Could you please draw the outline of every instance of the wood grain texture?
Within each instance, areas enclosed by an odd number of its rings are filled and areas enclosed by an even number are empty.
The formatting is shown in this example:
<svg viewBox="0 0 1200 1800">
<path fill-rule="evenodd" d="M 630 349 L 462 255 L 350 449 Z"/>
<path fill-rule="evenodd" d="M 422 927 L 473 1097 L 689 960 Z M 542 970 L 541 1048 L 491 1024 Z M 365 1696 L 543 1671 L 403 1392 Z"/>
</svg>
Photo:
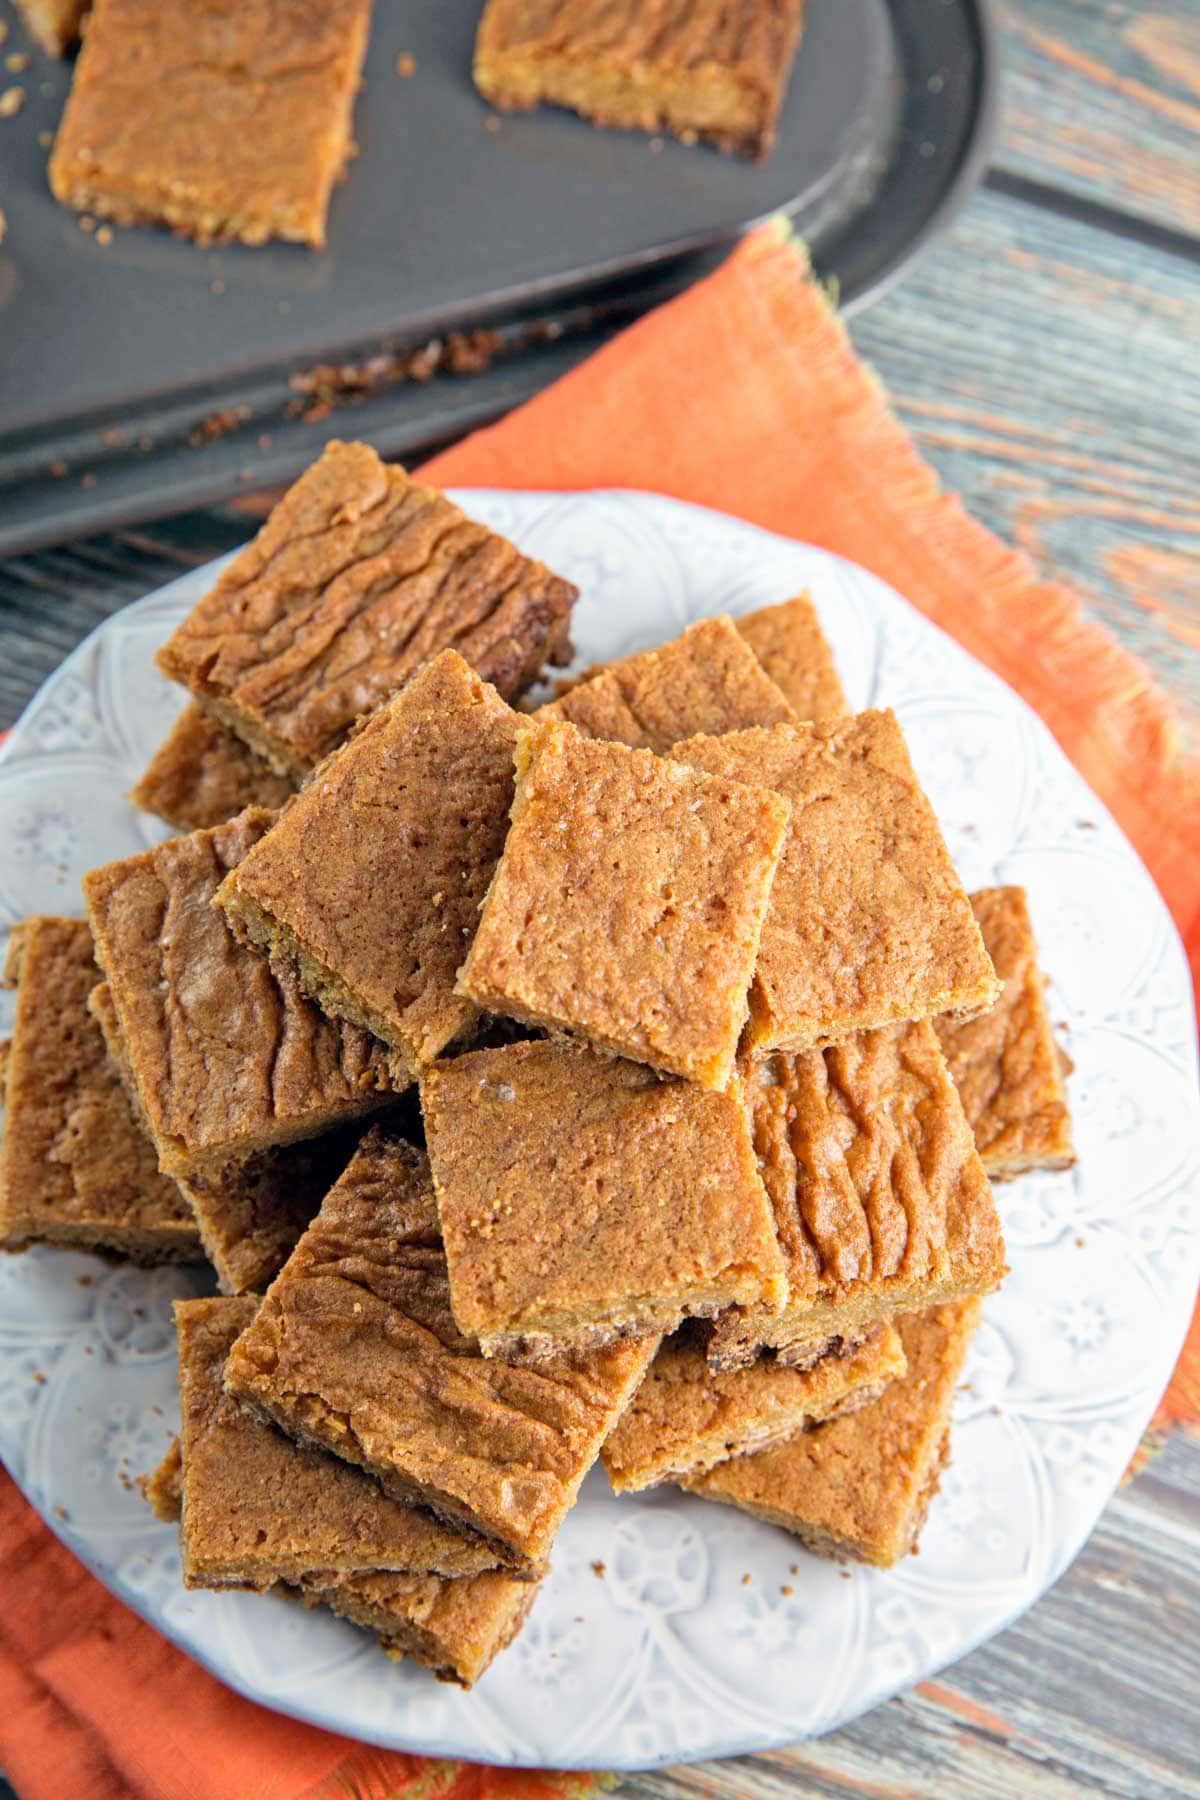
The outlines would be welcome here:
<svg viewBox="0 0 1200 1800">
<path fill-rule="evenodd" d="M 1078 588 L 1092 614 L 1119 634 L 1177 697 L 1191 726 L 1200 723 L 1200 280 L 1190 261 L 997 194 L 978 195 L 952 233 L 884 302 L 850 322 L 855 345 L 882 375 L 896 408 L 945 482 L 992 528 L 1030 553 L 1045 572 Z"/>
<path fill-rule="evenodd" d="M 1177 1437 L 1143 1475 L 1115 1498 L 1079 1559 L 1053 1590 L 1012 1628 L 935 1679 L 822 1740 L 775 1753 L 628 1777 L 615 1790 L 622 1800 L 912 1800 L 1081 1800 L 1086 1796 L 1119 1796 L 1123 1800 L 1177 1800 L 1200 1791 L 1200 1444 Z"/>
<path fill-rule="evenodd" d="M 1200 0 L 1153 0 L 1144 6 L 1127 0 L 1001 0 L 999 12 L 1003 58 L 999 167 L 1077 197 L 1178 232 L 1200 237 Z"/>
</svg>

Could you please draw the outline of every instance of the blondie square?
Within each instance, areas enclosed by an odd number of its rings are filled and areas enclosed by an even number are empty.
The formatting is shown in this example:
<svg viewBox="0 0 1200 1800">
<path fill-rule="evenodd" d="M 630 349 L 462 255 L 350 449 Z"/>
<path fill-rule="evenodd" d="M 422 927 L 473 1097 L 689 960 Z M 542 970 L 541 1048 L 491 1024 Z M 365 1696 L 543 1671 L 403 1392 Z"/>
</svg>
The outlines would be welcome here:
<svg viewBox="0 0 1200 1800">
<path fill-rule="evenodd" d="M 786 1291 L 770 1205 L 757 1170 L 745 1109 L 736 1098 L 677 1081 L 661 1081 L 644 1067 L 560 1041 L 536 1041 L 469 1053 L 428 1070 L 421 1081 L 422 1106 L 449 1271 L 451 1303 L 459 1325 L 479 1340 L 486 1354 L 535 1356 L 676 1329 L 685 1315 L 710 1316 L 738 1302 L 770 1312 L 783 1306 Z"/>
<path fill-rule="evenodd" d="M 993 1180 L 1010 1178 L 1034 1169 L 1066 1169 L 1075 1159 L 1062 1063 L 1053 1034 L 1025 892 L 1017 886 L 984 889 L 971 896 L 971 904 L 1003 989 L 991 1011 L 972 1021 L 938 1020 L 935 1026 L 986 1170 Z"/>
<path fill-rule="evenodd" d="M 181 1543 L 186 1587 L 233 1587 L 260 1590 L 316 1572 L 394 1570 L 462 1577 L 496 1566 L 496 1558 L 479 1537 L 447 1527 L 427 1511 L 389 1499 L 364 1471 L 310 1445 L 296 1443 L 235 1399 L 224 1388 L 224 1368 L 232 1344 L 254 1319 L 260 1302 L 249 1297 L 176 1301 L 181 1402 L 183 1505 Z"/>
<path fill-rule="evenodd" d="M 82 18 L 91 0 L 17 0 L 17 8 L 30 34 L 47 54 L 62 57 L 78 38 Z"/>
<path fill-rule="evenodd" d="M 251 808 L 224 826 L 168 840 L 153 850 L 93 871 L 84 878 L 85 898 L 137 1101 L 165 1173 L 205 1177 L 265 1149 L 315 1136 L 391 1104 L 409 1079 L 392 1054 L 358 1027 L 328 1021 L 285 973 L 275 974 L 255 951 L 237 943 L 211 901 L 223 878 L 271 826 L 274 814 Z"/>
<path fill-rule="evenodd" d="M 279 774 L 197 702 L 186 707 L 129 796 L 132 803 L 183 832 L 211 828 L 224 823 L 249 806 L 259 806 L 272 810 L 281 808 L 294 791 L 294 783 Z"/>
<path fill-rule="evenodd" d="M 794 719 L 788 702 L 732 621 L 724 615 L 697 622 L 667 644 L 621 659 L 590 672 L 532 715 L 540 722 L 562 721 L 573 725 L 586 736 L 664 753 L 679 740 L 703 733 L 715 735 L 755 725 L 767 725 Z"/>
<path fill-rule="evenodd" d="M 226 1367 L 226 1385 L 300 1441 L 317 1445 L 374 1474 L 384 1492 L 402 1502 L 425 1506 L 449 1524 L 475 1532 L 505 1563 L 525 1570 L 543 1560 L 587 1470 L 649 1363 L 655 1343 L 624 1345 L 527 1369 L 484 1360 L 476 1343 L 459 1331 L 450 1309 L 446 1269 L 428 1164 L 423 1154 L 377 1128 L 370 1133 L 231 1352 Z"/>
<path fill-rule="evenodd" d="M 992 1291 L 1005 1273 L 1003 1241 L 991 1189 L 932 1025 L 924 1021 L 865 1033 L 827 1050 L 771 1057 L 753 1065 L 746 1082 L 757 1161 L 771 1199 L 788 1272 L 788 1308 L 772 1316 L 761 1309 L 733 1310 L 718 1320 L 708 1349 L 718 1368 L 738 1367 L 764 1345 L 778 1347 L 785 1360 L 815 1340 L 858 1332 L 884 1316 Z"/>
<path fill-rule="evenodd" d="M 539 1592 L 538 1582 L 518 1579 L 497 1571 L 456 1580 L 382 1572 L 338 1575 L 328 1572 L 302 1577 L 298 1591 L 303 1605 L 324 1606 L 337 1615 L 376 1634 L 383 1652 L 398 1660 L 408 1657 L 432 1670 L 437 1678 L 469 1689 L 519 1633 Z"/>
<path fill-rule="evenodd" d="M 394 1047 L 414 1072 L 472 1029 L 478 1015 L 472 1002 L 455 992 L 455 978 L 507 834 L 518 716 L 450 649 L 436 657 L 324 764 L 269 831 L 228 876 L 216 896 L 234 931 L 267 952 L 275 966 L 288 969 L 327 1014 L 357 1023 Z"/>
<path fill-rule="evenodd" d="M 533 1024 L 573 1032 L 622 1055 L 720 1090 L 732 1073 L 774 878 L 788 824 L 788 804 L 764 788 L 693 773 L 648 751 L 587 739 L 566 724 L 527 727 L 518 740 L 512 823 L 458 981 L 458 991 L 485 1008 Z"/>
<path fill-rule="evenodd" d="M 263 527 L 177 629 L 159 654 L 159 665 L 282 774 L 300 779 L 345 738 L 357 719 L 388 698 L 441 649 L 453 648 L 507 699 L 533 680 L 544 663 L 569 657 L 569 619 L 578 590 L 490 530 L 470 520 L 442 493 L 419 485 L 364 444 L 334 442 L 280 500 Z"/>
<path fill-rule="evenodd" d="M 602 1460 L 615 1492 L 634 1491 L 703 1471 L 729 1459 L 760 1449 L 877 1400 L 889 1381 L 904 1373 L 905 1361 L 898 1334 L 890 1324 L 880 1323 L 852 1345 L 839 1343 L 806 1368 L 792 1368 L 767 1358 L 746 1369 L 723 1374 L 709 1368 L 701 1327 L 687 1325 L 663 1343 L 641 1386 L 602 1450 Z"/>
<path fill-rule="evenodd" d="M 387 1571 L 314 1570 L 278 1585 L 310 1608 L 322 1606 L 376 1634 L 385 1653 L 399 1660 L 407 1656 L 431 1668 L 440 1679 L 470 1687 L 520 1630 L 538 1592 L 537 1580 L 493 1571 L 451 1578 Z M 180 1440 L 177 1436 L 159 1467 L 140 1483 L 148 1504 L 161 1520 L 179 1521 L 184 1501 Z"/>
<path fill-rule="evenodd" d="M 48 168 L 52 190 L 61 203 L 124 223 L 160 222 L 202 243 L 228 239 L 259 245 L 274 236 L 323 247 L 330 192 L 352 153 L 351 118 L 367 37 L 371 0 L 306 0 L 284 7 L 203 0 L 94 0 L 71 91 Z"/>
<path fill-rule="evenodd" d="M 98 975 L 89 927 L 81 920 L 34 916 L 15 927 L 9 939 L 4 984 L 17 989 L 15 1022 L 6 1053 L 4 1083 L 5 1126 L 0 1157 L 0 1249 L 20 1250 L 35 1242 L 113 1251 L 141 1263 L 202 1260 L 200 1240 L 190 1208 L 173 1181 L 159 1173 L 153 1148 L 139 1126 L 86 1001 Z"/>
<path fill-rule="evenodd" d="M 358 1130 L 351 1126 L 302 1143 L 272 1149 L 204 1176 L 176 1177 L 178 1188 L 189 1203 L 205 1255 L 214 1268 L 221 1291 L 229 1295 L 262 1289 L 281 1267 L 357 1146 Z M 102 1030 L 108 1051 L 120 1073 L 136 1115 L 141 1111 L 107 982 L 93 988 L 87 1006 Z"/>
<path fill-rule="evenodd" d="M 801 30 L 805 0 L 738 0 L 717 7 L 699 0 L 654 0 L 654 4 L 615 7 L 601 0 L 488 0 L 478 31 L 474 64 L 475 86 L 498 110 L 528 110 L 544 102 L 569 107 L 596 125 L 669 132 L 690 143 L 701 137 L 723 150 L 761 160 L 769 154 Z"/>
<path fill-rule="evenodd" d="M 797 720 L 816 721 L 846 716 L 851 713 L 829 647 L 810 597 L 806 594 L 735 619 L 736 629 L 787 700 Z M 768 724 L 775 721 L 758 718 L 746 724 Z"/>
<path fill-rule="evenodd" d="M 914 1549 L 949 1455 L 950 1413 L 969 1343 L 979 1319 L 980 1301 L 972 1299 L 897 1319 L 908 1372 L 887 1385 L 878 1401 L 865 1409 L 765 1450 L 729 1461 L 680 1484 L 701 1497 L 730 1504 L 795 1533 L 809 1549 L 820 1555 L 890 1567 Z"/>
<path fill-rule="evenodd" d="M 750 998 L 750 1020 L 743 1047 L 753 1056 L 836 1041 L 857 1031 L 940 1013 L 975 1013 L 992 1004 L 1000 989 L 969 904 L 948 856 L 935 816 L 915 776 L 900 729 L 891 711 L 872 711 L 844 720 L 772 727 L 689 741 L 674 748 L 673 759 L 727 779 L 758 783 L 785 796 L 793 808 L 788 838 L 772 894 Z"/>
</svg>

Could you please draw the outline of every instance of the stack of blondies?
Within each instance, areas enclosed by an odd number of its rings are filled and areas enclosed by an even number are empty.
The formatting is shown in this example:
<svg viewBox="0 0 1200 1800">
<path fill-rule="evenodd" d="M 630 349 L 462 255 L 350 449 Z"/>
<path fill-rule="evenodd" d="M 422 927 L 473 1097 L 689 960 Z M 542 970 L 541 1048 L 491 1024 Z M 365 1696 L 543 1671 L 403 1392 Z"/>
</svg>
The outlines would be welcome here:
<svg viewBox="0 0 1200 1800">
<path fill-rule="evenodd" d="M 891 712 L 851 714 L 808 600 L 695 623 L 673 641 L 586 673 L 535 710 L 514 708 L 549 665 L 566 663 L 575 588 L 361 445 L 331 445 L 162 648 L 160 666 L 194 697 L 132 797 L 181 834 L 85 877 L 87 921 L 32 918 L 14 931 L 8 959 L 18 1007 L 7 1059 L 0 1236 L 10 1250 L 38 1242 L 92 1247 L 144 1262 L 208 1258 L 221 1296 L 178 1302 L 181 1435 L 146 1490 L 157 1511 L 179 1517 L 188 1586 L 290 1591 L 375 1631 L 383 1647 L 469 1686 L 521 1626 L 585 1474 L 599 1457 L 617 1493 L 667 1481 L 777 1523 L 815 1552 L 887 1566 L 913 1548 L 946 1459 L 952 1400 L 981 1303 L 1005 1272 L 990 1180 L 1073 1160 L 1064 1084 L 1021 890 L 964 894 Z"/>
</svg>

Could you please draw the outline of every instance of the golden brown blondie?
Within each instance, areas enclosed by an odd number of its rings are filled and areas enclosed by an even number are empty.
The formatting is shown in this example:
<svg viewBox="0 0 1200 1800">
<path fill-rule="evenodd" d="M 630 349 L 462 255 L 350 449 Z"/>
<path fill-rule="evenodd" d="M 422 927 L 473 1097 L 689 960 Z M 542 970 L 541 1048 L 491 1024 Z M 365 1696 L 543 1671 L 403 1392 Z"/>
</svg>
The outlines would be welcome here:
<svg viewBox="0 0 1200 1800">
<path fill-rule="evenodd" d="M 972 907 L 1003 988 L 999 999 L 986 1015 L 971 1021 L 939 1020 L 935 1026 L 985 1166 L 993 1180 L 1007 1179 L 1034 1169 L 1066 1169 L 1075 1161 L 1063 1068 L 1046 1005 L 1045 990 L 1024 889 L 1010 886 L 981 890 L 971 896 Z"/>
<path fill-rule="evenodd" d="M 691 772 L 650 752 L 586 738 L 568 724 L 529 725 L 518 737 L 512 821 L 456 991 L 493 1012 L 575 1034 L 629 1058 L 721 1090 L 728 1084 L 748 1010 L 747 997 L 789 818 L 788 804 L 765 788 Z"/>
<path fill-rule="evenodd" d="M 717 6 L 706 0 L 644 0 L 634 7 L 617 0 L 487 0 L 477 38 L 473 76 L 481 94 L 499 110 L 527 110 L 545 102 L 570 108 L 597 125 L 670 132 L 690 143 L 701 137 L 723 150 L 763 160 L 770 152 L 802 25 L 804 0 L 737 0 Z"/>
<path fill-rule="evenodd" d="M 306 1142 L 266 1151 L 203 1176 L 176 1177 L 179 1189 L 191 1208 L 205 1255 L 214 1268 L 221 1292 L 232 1295 L 262 1288 L 281 1267 L 357 1146 L 359 1132 L 351 1126 Z M 94 987 L 88 999 L 89 1010 L 101 1028 L 110 1057 L 120 1073 L 133 1109 L 141 1122 L 140 1107 L 107 981 Z"/>
<path fill-rule="evenodd" d="M 273 810 L 281 808 L 294 791 L 294 783 L 277 772 L 198 703 L 191 703 L 184 710 L 129 796 L 132 803 L 183 832 L 216 827 L 251 805 Z"/>
<path fill-rule="evenodd" d="M 328 1021 L 285 973 L 276 975 L 255 951 L 237 943 L 211 900 L 224 877 L 268 829 L 276 815 L 251 808 L 226 825 L 166 841 L 155 849 L 91 872 L 84 879 L 85 898 L 139 1106 L 166 1173 L 207 1177 L 264 1149 L 315 1136 L 392 1104 L 409 1079 L 391 1052 L 358 1028 Z"/>
<path fill-rule="evenodd" d="M 885 1316 L 992 1291 L 1005 1273 L 1003 1240 L 991 1190 L 933 1028 L 924 1021 L 867 1032 L 828 1049 L 767 1058 L 752 1066 L 746 1081 L 759 1169 L 770 1195 L 788 1269 L 789 1303 L 781 1314 L 752 1309 L 733 1310 L 717 1320 L 708 1355 L 719 1368 L 738 1367 L 766 1345 L 803 1357 L 813 1340 L 854 1333 Z"/>
<path fill-rule="evenodd" d="M 421 1078 L 421 1100 L 448 1264 L 452 1305 L 458 1323 L 480 1341 L 486 1354 L 536 1356 L 674 1329 L 686 1315 L 709 1316 L 738 1302 L 770 1313 L 783 1305 L 786 1290 L 771 1208 L 756 1166 L 745 1109 L 736 1098 L 683 1082 L 660 1080 L 645 1067 L 560 1041 L 536 1041 L 474 1052 L 436 1065 Z"/>
<path fill-rule="evenodd" d="M 451 1578 L 385 1571 L 316 1570 L 299 1575 L 295 1583 L 279 1582 L 279 1590 L 293 1595 L 309 1608 L 323 1607 L 375 1634 L 384 1652 L 397 1660 L 407 1656 L 432 1669 L 438 1678 L 469 1688 L 518 1633 L 538 1593 L 538 1580 L 494 1571 Z M 169 1523 L 181 1519 L 184 1489 L 180 1441 L 178 1436 L 157 1469 L 139 1483 L 149 1505 L 159 1518 Z"/>
<path fill-rule="evenodd" d="M 888 1382 L 903 1374 L 905 1365 L 900 1339 L 891 1324 L 881 1322 L 852 1344 L 839 1340 L 806 1368 L 791 1368 L 770 1357 L 730 1374 L 713 1371 L 707 1360 L 702 1326 L 687 1325 L 664 1342 L 640 1387 L 602 1450 L 602 1460 L 615 1492 L 634 1491 L 701 1472 L 729 1459 L 766 1447 L 878 1399 Z"/>
<path fill-rule="evenodd" d="M 229 874 L 215 897 L 236 933 L 266 951 L 275 965 L 293 972 L 301 987 L 329 1014 L 357 1024 L 392 1045 L 415 1072 L 472 1029 L 478 1015 L 472 1002 L 455 991 L 455 979 L 508 830 L 518 718 L 453 650 L 436 657 L 325 762 L 280 818 Z"/>
<path fill-rule="evenodd" d="M 324 1606 L 341 1617 L 374 1633 L 385 1653 L 398 1660 L 409 1657 L 432 1670 L 437 1678 L 469 1689 L 519 1633 L 538 1594 L 539 1584 L 496 1571 L 456 1580 L 383 1572 L 335 1575 L 329 1572 L 303 1576 L 297 1592 L 306 1606 Z"/>
<path fill-rule="evenodd" d="M 759 783 L 786 797 L 792 808 L 788 839 L 772 892 L 750 999 L 750 1020 L 743 1047 L 755 1055 L 837 1041 L 863 1029 L 950 1012 L 969 1014 L 989 1006 L 1000 990 L 969 903 L 951 863 L 933 811 L 915 776 L 900 729 L 891 711 L 871 711 L 848 719 L 774 727 L 686 741 L 671 752 L 673 759 L 727 779 Z"/>
<path fill-rule="evenodd" d="M 89 926 L 80 920 L 38 916 L 15 927 L 9 939 L 4 983 L 17 989 L 15 1023 L 7 1049 L 4 1085 L 5 1126 L 0 1157 L 0 1249 L 17 1250 L 36 1242 L 112 1251 L 143 1263 L 203 1259 L 200 1240 L 190 1208 L 173 1181 L 159 1173 L 153 1148 L 139 1125 L 87 1005 L 89 991 L 98 978 Z"/>
<path fill-rule="evenodd" d="M 972 1299 L 897 1319 L 908 1372 L 890 1384 L 870 1407 L 760 1452 L 736 1458 L 680 1484 L 704 1498 L 732 1505 L 794 1532 L 816 1554 L 890 1567 L 915 1547 L 949 1453 L 950 1415 L 968 1346 L 979 1319 L 980 1301 Z"/>
<path fill-rule="evenodd" d="M 300 779 L 347 737 L 356 720 L 393 694 L 439 650 L 453 648 L 507 699 L 534 679 L 544 663 L 569 657 L 569 621 L 577 589 L 491 531 L 469 519 L 444 494 L 417 484 L 365 444 L 333 441 L 276 505 L 264 526 L 177 629 L 157 657 L 163 672 L 183 685 L 281 774 Z"/>
<path fill-rule="evenodd" d="M 664 753 L 681 739 L 700 734 L 716 735 L 756 725 L 768 725 L 793 719 L 792 707 L 732 620 L 724 615 L 696 622 L 668 643 L 621 659 L 590 672 L 532 715 L 540 722 L 559 721 L 573 725 L 586 736 Z"/>
<path fill-rule="evenodd" d="M 229 1388 L 290 1433 L 365 1468 L 392 1498 L 428 1508 L 450 1525 L 476 1532 L 506 1563 L 523 1570 L 543 1560 L 586 1472 L 649 1362 L 656 1343 L 624 1345 L 529 1369 L 484 1360 L 476 1343 L 460 1331 L 450 1311 L 446 1269 L 428 1164 L 423 1154 L 377 1128 L 371 1132 L 230 1354 L 225 1372 Z"/>
<path fill-rule="evenodd" d="M 832 652 L 823 632 L 811 598 L 805 594 L 788 601 L 761 609 L 735 619 L 735 627 L 787 700 L 798 721 L 817 721 L 845 716 L 851 712 L 834 663 Z M 744 723 L 762 725 L 774 722 L 760 717 Z"/>
<path fill-rule="evenodd" d="M 265 1590 L 279 1581 L 295 1582 L 311 1573 L 392 1570 L 462 1577 L 496 1566 L 497 1560 L 480 1538 L 449 1527 L 424 1510 L 388 1499 L 364 1471 L 311 1445 L 298 1444 L 236 1400 L 224 1387 L 224 1368 L 233 1342 L 254 1320 L 260 1301 L 249 1297 L 177 1301 L 183 1496 L 181 1544 L 185 1586 Z"/>
<path fill-rule="evenodd" d="M 352 151 L 351 115 L 367 38 L 371 0 L 294 0 L 284 8 L 256 2 L 233 7 L 218 0 L 94 0 L 70 95 L 50 161 L 50 186 L 61 203 L 127 224 L 160 222 L 201 242 L 232 239 L 257 245 L 274 236 L 323 247 L 330 194 Z"/>
</svg>

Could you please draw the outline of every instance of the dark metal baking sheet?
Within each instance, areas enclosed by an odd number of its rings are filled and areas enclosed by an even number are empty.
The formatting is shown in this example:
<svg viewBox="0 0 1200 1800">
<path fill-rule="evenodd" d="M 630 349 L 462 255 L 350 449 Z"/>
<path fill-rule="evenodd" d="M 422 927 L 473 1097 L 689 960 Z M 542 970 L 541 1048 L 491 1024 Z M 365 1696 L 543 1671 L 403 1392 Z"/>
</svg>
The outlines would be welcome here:
<svg viewBox="0 0 1200 1800">
<path fill-rule="evenodd" d="M 40 133 L 54 127 L 70 74 L 38 57 L 22 79 L 30 101 L 0 139 L 8 239 L 0 250 L 0 554 L 288 479 L 337 431 L 366 434 L 388 454 L 408 454 L 499 413 L 569 367 L 619 324 L 701 273 L 749 222 L 785 210 L 850 305 L 879 290 L 950 209 L 980 169 L 991 106 L 993 51 L 983 0 L 813 0 L 774 155 L 764 167 L 632 133 L 601 132 L 557 110 L 490 121 L 470 82 L 470 52 L 481 0 L 379 0 L 356 119 L 360 153 L 334 198 L 327 252 L 288 247 L 202 249 L 153 230 L 118 231 L 103 245 L 48 195 Z M 502 352 L 487 373 L 384 386 L 328 424 L 298 403 L 291 379 L 312 362 L 355 361 L 456 326 L 496 324 Z M 408 80 L 394 71 L 402 52 L 417 64 Z"/>
</svg>

